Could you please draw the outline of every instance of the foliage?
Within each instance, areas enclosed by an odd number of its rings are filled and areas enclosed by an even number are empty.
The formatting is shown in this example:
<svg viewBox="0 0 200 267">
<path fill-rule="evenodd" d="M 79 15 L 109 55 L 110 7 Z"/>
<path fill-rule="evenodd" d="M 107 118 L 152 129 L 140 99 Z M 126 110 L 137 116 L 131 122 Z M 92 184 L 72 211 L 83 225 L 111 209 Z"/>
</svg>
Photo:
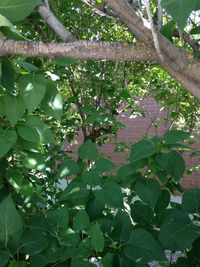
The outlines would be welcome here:
<svg viewBox="0 0 200 267">
<path fill-rule="evenodd" d="M 58 266 L 94 266 L 93 258 L 105 267 L 119 266 L 123 267 L 132 266 L 143 267 L 154 261 L 171 266 L 200 266 L 199 248 L 200 240 L 199 210 L 200 206 L 200 189 L 194 188 L 183 193 L 183 204 L 174 203 L 169 196 L 177 191 L 183 192 L 179 182 L 186 168 L 182 153 L 186 147 L 181 143 L 191 136 L 183 131 L 171 130 L 162 137 L 155 136 L 149 139 L 144 139 L 134 144 L 130 150 L 129 164 L 117 166 L 99 152 L 97 144 L 103 144 L 106 134 L 116 134 L 118 129 L 122 127 L 115 118 L 122 103 L 134 110 L 133 100 L 145 94 L 145 75 L 141 81 L 144 66 L 147 77 L 152 66 L 147 63 L 143 64 L 109 63 L 105 61 L 99 62 L 79 62 L 73 59 L 63 58 L 47 60 L 41 58 L 3 57 L 0 63 L 0 175 L 0 267 L 27 266 L 33 267 Z M 124 26 L 108 20 L 104 17 L 97 19 L 91 9 L 83 6 L 81 1 L 50 1 L 51 6 L 64 23 L 78 36 L 94 40 L 108 37 L 112 40 L 135 39 Z M 2 0 L 0 4 L 0 28 L 2 33 L 10 38 L 40 40 L 40 32 L 44 33 L 43 37 L 47 42 L 56 37 L 44 25 L 33 9 L 42 1 Z M 70 141 L 80 127 L 84 133 L 84 142 L 79 148 L 77 161 L 70 157 L 60 148 L 66 135 Z M 166 78 L 166 74 L 159 70 L 160 78 L 156 77 L 158 69 L 149 78 L 154 86 L 158 88 L 157 97 L 163 100 L 170 90 L 174 82 L 169 79 L 165 95 L 160 85 Z M 182 108 L 185 117 L 190 110 L 196 121 L 197 108 L 193 103 L 194 98 L 181 89 L 179 104 L 185 95 L 184 101 L 188 100 L 189 110 Z M 170 6 L 162 4 L 182 29 L 189 14 L 188 8 L 182 22 L 174 15 Z M 182 253 L 175 265 L 166 257 L 178 251 Z M 175 104 L 176 93 L 180 88 L 176 85 L 172 90 L 173 100 Z M 62 180 L 66 180 L 69 184 L 64 190 L 61 186 Z M 81 21 L 80 10 L 84 13 L 86 20 Z M 90 25 L 92 30 L 88 31 L 86 25 Z M 111 29 L 106 32 L 106 25 Z M 135 67 L 135 73 L 130 74 Z M 96 1 L 99 5 L 103 1 Z"/>
</svg>

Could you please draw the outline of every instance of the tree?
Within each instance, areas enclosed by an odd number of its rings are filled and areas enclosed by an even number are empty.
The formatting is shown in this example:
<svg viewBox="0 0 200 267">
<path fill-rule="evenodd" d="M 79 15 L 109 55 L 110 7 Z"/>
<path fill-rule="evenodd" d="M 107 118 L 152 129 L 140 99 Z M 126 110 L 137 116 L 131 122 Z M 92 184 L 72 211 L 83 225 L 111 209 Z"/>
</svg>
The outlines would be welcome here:
<svg viewBox="0 0 200 267">
<path fill-rule="evenodd" d="M 193 98 L 168 78 L 157 65 L 152 70 L 150 62 L 134 64 L 130 62 L 85 61 L 81 63 L 75 59 L 63 56 L 86 58 L 133 59 L 152 59 L 143 47 L 125 43 L 114 43 L 125 39 L 132 43 L 135 38 L 112 12 L 117 8 L 130 7 L 119 1 L 108 1 L 110 7 L 101 1 L 79 1 L 53 0 L 41 5 L 41 0 L 0 0 L 0 28 L 2 35 L 0 50 L 6 55 L 1 58 L 0 89 L 0 267 L 50 267 L 54 266 L 67 267 L 94 267 L 93 258 L 104 267 L 148 266 L 153 261 L 158 261 L 161 266 L 176 266 L 197 267 L 200 263 L 199 251 L 200 243 L 199 213 L 200 207 L 200 189 L 194 188 L 184 191 L 179 182 L 187 168 L 181 153 L 190 148 L 182 143 L 190 138 L 190 133 L 173 129 L 162 136 L 142 139 L 131 146 L 128 163 L 119 167 L 100 153 L 96 145 L 102 132 L 115 132 L 118 125 L 114 116 L 122 102 L 127 102 L 128 106 L 139 96 L 150 82 L 159 89 L 165 81 L 167 90 L 157 90 L 156 95 L 159 99 L 168 98 L 180 108 L 182 114 L 187 113 L 187 109 L 181 108 L 181 104 L 188 104 L 192 111 L 190 116 L 197 116 L 197 109 Z M 79 146 L 78 153 L 79 161 L 74 160 L 60 148 L 64 137 L 71 134 L 76 127 L 81 127 L 84 133 L 84 143 Z M 48 7 L 49 2 L 51 9 L 70 28 L 74 35 L 83 39 L 111 39 L 114 44 L 85 41 L 75 41 L 73 36 L 55 19 Z M 46 27 L 43 20 L 33 10 L 35 6 L 45 19 L 65 41 L 70 40 L 69 44 L 59 44 L 57 35 Z M 181 204 L 173 202 L 169 196 L 178 190 L 184 196 Z M 138 11 L 151 18 L 148 6 L 146 12 L 142 3 L 140 8 L 130 1 Z M 67 180 L 71 176 L 75 177 L 64 190 L 58 184 L 63 180 Z M 177 250 L 182 252 L 176 264 L 172 263 L 173 255 Z M 157 60 L 163 64 L 156 53 L 161 56 L 157 47 L 150 49 Z M 157 7 L 153 1 L 151 7 L 154 15 Z M 171 27 L 165 33 L 170 38 Z M 135 33 L 139 39 L 141 31 Z M 165 14 L 164 20 L 171 19 Z M 84 22 L 79 14 L 84 14 Z M 133 54 L 142 51 L 146 54 Z M 179 97 L 175 94 L 180 88 Z M 180 38 L 187 37 L 184 32 Z M 200 154 L 194 151 L 193 156 Z M 193 29 L 198 32 L 198 26 Z M 137 79 L 142 81 L 137 84 Z M 170 254 L 170 259 L 165 258 Z M 62 161 L 56 165 L 56 161 Z"/>
<path fill-rule="evenodd" d="M 77 40 L 56 18 L 46 5 L 42 5 L 40 0 L 30 3 L 17 5 L 14 7 L 5 0 L 0 7 L 0 12 L 12 21 L 17 21 L 21 20 L 29 14 L 36 6 L 39 13 L 43 18 L 65 43 L 49 43 L 30 41 L 16 41 L 2 38 L 0 42 L 0 55 L 19 55 L 35 57 L 41 56 L 46 57 L 51 57 L 66 56 L 81 59 L 101 59 L 112 60 L 135 61 L 145 61 L 143 60 L 155 61 L 163 67 L 183 86 L 194 95 L 198 98 L 200 97 L 199 88 L 199 68 L 200 64 L 199 60 L 195 55 L 199 55 L 199 48 L 198 41 L 199 28 L 195 21 L 195 14 L 198 15 L 199 5 L 199 0 L 192 0 L 189 5 L 187 1 L 180 3 L 175 1 L 162 1 L 157 5 L 153 2 L 143 1 L 137 5 L 137 1 L 118 0 L 96 1 L 83 0 L 83 2 L 91 7 L 95 12 L 112 19 L 115 19 L 116 23 L 123 23 L 134 36 L 134 42 L 128 43 L 124 40 L 120 42 L 99 41 Z M 12 27 L 7 20 L 5 25 L 1 24 L 5 27 Z M 191 37 L 194 33 L 198 38 Z M 163 9 L 167 12 L 163 16 Z M 175 20 L 177 28 L 173 25 Z M 19 15 L 13 16 L 13 12 Z M 79 11 L 80 16 L 84 14 Z M 156 14 L 158 18 L 155 23 Z M 176 12 L 173 10 L 175 5 Z M 163 21 L 166 22 L 162 27 Z M 189 23 L 186 28 L 187 20 Z M 193 16 L 189 15 L 193 12 Z M 40 36 L 41 41 L 43 36 Z M 170 40 L 165 37 L 166 35 Z"/>
</svg>

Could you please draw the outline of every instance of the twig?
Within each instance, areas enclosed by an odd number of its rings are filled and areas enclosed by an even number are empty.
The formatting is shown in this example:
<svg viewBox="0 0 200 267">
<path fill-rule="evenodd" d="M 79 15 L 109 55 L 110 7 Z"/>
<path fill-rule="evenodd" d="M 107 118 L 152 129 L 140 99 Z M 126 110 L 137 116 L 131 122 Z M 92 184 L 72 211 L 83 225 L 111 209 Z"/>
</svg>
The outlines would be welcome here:
<svg viewBox="0 0 200 267">
<path fill-rule="evenodd" d="M 58 20 L 51 11 L 48 6 L 44 5 L 39 5 L 37 9 L 39 13 L 46 22 L 52 29 L 60 38 L 62 41 L 67 42 L 71 42 L 76 41 L 76 39 L 71 33 L 71 32 L 66 29 L 62 23 L 58 21 Z"/>
<path fill-rule="evenodd" d="M 151 11 L 150 6 L 149 0 L 145 0 L 145 4 L 148 17 L 151 27 L 151 29 L 154 45 L 157 52 L 158 56 L 163 63 L 164 60 L 163 55 L 161 50 L 160 47 L 158 39 L 158 36 L 156 30 L 155 24 L 154 24 Z"/>
</svg>

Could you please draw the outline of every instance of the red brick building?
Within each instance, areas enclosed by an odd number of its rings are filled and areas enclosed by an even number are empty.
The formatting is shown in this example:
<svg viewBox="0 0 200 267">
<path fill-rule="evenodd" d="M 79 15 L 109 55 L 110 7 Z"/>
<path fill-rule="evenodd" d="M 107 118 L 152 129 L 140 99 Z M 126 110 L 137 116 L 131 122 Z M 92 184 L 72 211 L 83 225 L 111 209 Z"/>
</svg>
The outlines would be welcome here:
<svg viewBox="0 0 200 267">
<path fill-rule="evenodd" d="M 143 100 L 140 105 L 145 113 L 145 117 L 138 116 L 138 117 L 130 119 L 130 113 L 121 113 L 118 117 L 119 121 L 126 125 L 126 128 L 118 131 L 117 140 L 119 142 L 126 142 L 129 144 L 136 141 L 141 139 L 146 133 L 149 138 L 155 135 L 162 136 L 165 132 L 169 125 L 170 121 L 163 120 L 166 115 L 166 111 L 160 108 L 160 107 L 153 98 L 148 98 L 150 99 Z M 110 159 L 118 165 L 123 164 L 126 160 L 124 154 L 119 154 L 115 153 L 115 145 L 114 140 L 113 142 L 107 143 L 100 148 L 101 152 Z M 192 174 L 184 176 L 181 182 L 184 188 L 196 187 L 200 187 L 200 174 L 198 171 L 194 171 Z M 199 158 L 195 157 L 189 157 L 189 153 L 184 152 L 184 156 L 187 166 L 191 168 L 200 164 Z M 73 146 L 73 156 L 76 157 L 77 150 L 78 146 L 82 143 L 82 138 L 81 133 L 77 139 L 77 145 Z M 196 135 L 197 142 L 193 145 L 193 149 L 200 150 L 200 137 Z M 154 126 L 156 123 L 157 127 Z"/>
</svg>

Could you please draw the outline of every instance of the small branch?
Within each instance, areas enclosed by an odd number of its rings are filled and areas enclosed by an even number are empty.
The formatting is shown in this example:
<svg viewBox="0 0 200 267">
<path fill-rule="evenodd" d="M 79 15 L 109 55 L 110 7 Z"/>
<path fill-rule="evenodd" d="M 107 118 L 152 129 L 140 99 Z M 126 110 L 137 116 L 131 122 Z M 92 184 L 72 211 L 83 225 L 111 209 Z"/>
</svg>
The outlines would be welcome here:
<svg viewBox="0 0 200 267">
<path fill-rule="evenodd" d="M 46 57 L 50 58 L 61 57 L 70 57 L 82 60 L 110 60 L 117 61 L 115 60 L 126 61 L 133 61 L 140 62 L 138 61 L 156 60 L 156 55 L 155 50 L 150 48 L 143 44 L 133 44 L 113 42 L 102 42 L 82 41 L 78 41 L 70 43 L 48 43 L 38 42 L 24 41 L 4 40 L 0 39 L 0 56 L 9 55 L 19 55 L 29 57 Z"/>
<path fill-rule="evenodd" d="M 91 2 L 90 0 L 80 0 L 84 3 L 93 9 L 94 11 L 95 12 L 101 16 L 104 16 L 110 19 L 114 19 L 116 20 L 117 18 L 112 12 L 108 11 L 96 4 Z"/>
<path fill-rule="evenodd" d="M 163 10 L 161 4 L 161 0 L 158 0 L 158 30 L 160 30 L 163 25 Z"/>
<path fill-rule="evenodd" d="M 148 17 L 151 27 L 151 30 L 153 38 L 155 48 L 157 52 L 158 56 L 162 62 L 163 60 L 164 62 L 164 60 L 161 49 L 160 48 L 159 42 L 157 34 L 155 25 L 154 24 L 151 11 L 150 7 L 150 3 L 149 0 L 145 0 L 145 4 Z"/>
<path fill-rule="evenodd" d="M 72 35 L 70 31 L 69 31 L 64 27 L 62 23 L 61 24 L 58 20 L 46 5 L 39 5 L 37 9 L 39 13 L 45 21 L 60 38 L 62 41 L 67 42 L 72 42 L 76 40 L 76 38 Z"/>
</svg>

